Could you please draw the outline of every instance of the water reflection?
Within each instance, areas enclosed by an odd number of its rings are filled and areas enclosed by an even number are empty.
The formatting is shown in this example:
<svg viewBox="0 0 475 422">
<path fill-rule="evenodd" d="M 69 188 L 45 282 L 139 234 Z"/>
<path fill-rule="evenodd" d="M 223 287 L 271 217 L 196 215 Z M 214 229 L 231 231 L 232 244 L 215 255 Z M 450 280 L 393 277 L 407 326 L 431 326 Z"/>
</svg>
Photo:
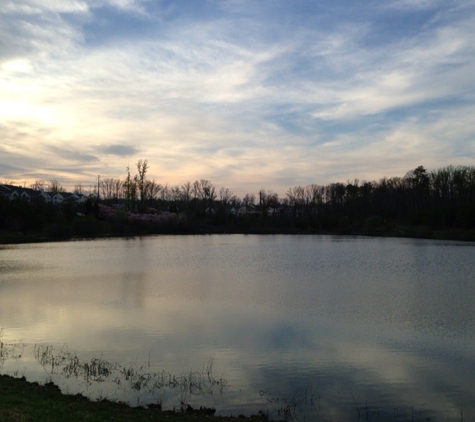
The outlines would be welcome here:
<svg viewBox="0 0 475 422">
<path fill-rule="evenodd" d="M 100 357 L 111 362 L 151 362 L 154 370 L 183 375 L 213 358 L 215 371 L 229 382 L 226 394 L 202 404 L 215 406 L 223 414 L 251 413 L 264 408 L 276 415 L 292 404 L 295 416 L 333 420 L 355 420 L 366 416 L 374 420 L 412 419 L 459 420 L 462 408 L 466 419 L 475 418 L 475 311 L 470 305 L 474 296 L 473 244 L 386 239 L 279 236 L 184 236 L 86 242 L 68 242 L 60 244 L 24 245 L 0 250 L 1 273 L 0 288 L 0 322 L 10 338 L 33 344 L 62 346 L 86 360 Z M 30 378 L 39 378 L 45 375 L 31 356 L 20 362 L 4 363 L 3 372 L 24 370 Z M 152 399 L 142 392 L 139 400 Z"/>
</svg>

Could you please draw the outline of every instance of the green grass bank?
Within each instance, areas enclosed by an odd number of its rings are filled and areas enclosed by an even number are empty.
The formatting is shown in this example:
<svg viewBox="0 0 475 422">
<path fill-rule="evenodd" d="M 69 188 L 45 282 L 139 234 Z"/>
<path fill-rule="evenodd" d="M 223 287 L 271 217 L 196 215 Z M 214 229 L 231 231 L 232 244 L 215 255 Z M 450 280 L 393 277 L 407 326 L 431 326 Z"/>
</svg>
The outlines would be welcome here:
<svg viewBox="0 0 475 422">
<path fill-rule="evenodd" d="M 154 421 L 187 422 L 198 422 L 202 421 L 213 422 L 226 421 L 230 422 L 235 421 L 260 422 L 269 420 L 265 415 L 259 415 L 248 417 L 239 416 L 231 417 L 225 417 L 215 416 L 212 409 L 196 409 L 186 408 L 175 411 L 163 411 L 160 407 L 138 408 L 131 407 L 125 404 L 113 402 L 107 400 L 97 401 L 92 401 L 81 395 L 68 395 L 62 394 L 59 388 L 52 383 L 44 385 L 27 382 L 25 378 L 16 378 L 5 375 L 0 375 L 0 422 L 28 422 L 32 421 L 57 422 L 88 422 L 123 421 L 131 422 Z"/>
</svg>

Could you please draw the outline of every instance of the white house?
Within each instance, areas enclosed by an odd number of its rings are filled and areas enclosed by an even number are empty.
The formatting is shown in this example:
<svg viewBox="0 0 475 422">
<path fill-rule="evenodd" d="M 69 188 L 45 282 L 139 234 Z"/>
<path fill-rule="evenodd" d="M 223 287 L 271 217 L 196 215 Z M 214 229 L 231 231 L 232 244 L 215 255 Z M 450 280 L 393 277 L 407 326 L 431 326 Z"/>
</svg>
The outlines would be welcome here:
<svg viewBox="0 0 475 422">
<path fill-rule="evenodd" d="M 61 193 L 57 192 L 57 193 L 52 194 L 51 193 L 52 203 L 56 205 L 59 204 L 63 203 L 64 199 L 63 195 Z"/>
<path fill-rule="evenodd" d="M 0 198 L 11 200 L 20 199 L 27 202 L 39 201 L 45 203 L 50 203 L 58 205 L 68 201 L 74 204 L 82 204 L 87 201 L 87 197 L 83 194 L 60 192 L 52 193 L 54 192 L 46 192 L 43 190 L 36 190 L 29 188 L 18 187 L 12 185 L 0 184 Z"/>
</svg>

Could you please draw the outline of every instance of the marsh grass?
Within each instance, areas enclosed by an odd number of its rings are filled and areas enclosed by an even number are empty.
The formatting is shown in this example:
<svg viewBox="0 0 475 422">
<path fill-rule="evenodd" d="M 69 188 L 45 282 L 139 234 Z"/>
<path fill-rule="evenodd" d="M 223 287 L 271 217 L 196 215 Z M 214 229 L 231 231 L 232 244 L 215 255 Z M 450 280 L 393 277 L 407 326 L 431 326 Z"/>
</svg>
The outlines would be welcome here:
<svg viewBox="0 0 475 422">
<path fill-rule="evenodd" d="M 153 371 L 151 367 L 150 361 L 143 363 L 134 362 L 123 364 L 116 362 L 110 362 L 101 357 L 88 360 L 82 360 L 74 353 L 69 352 L 66 346 L 59 348 L 49 345 L 35 345 L 34 350 L 35 358 L 49 376 L 58 375 L 75 379 L 90 385 L 94 383 L 111 382 L 122 388 L 137 392 L 145 392 L 150 396 L 155 397 L 161 394 L 168 395 L 173 392 L 177 397 L 181 409 L 188 406 L 187 401 L 193 396 L 201 396 L 219 394 L 224 394 L 228 382 L 221 376 L 217 379 L 213 373 L 214 358 L 210 358 L 203 366 L 201 370 L 195 371 L 191 370 L 181 375 L 177 375 L 165 370 Z"/>
<path fill-rule="evenodd" d="M 0 328 L 0 368 L 2 368 L 6 360 L 11 359 L 18 360 L 23 356 L 26 345 L 22 342 L 8 342 L 5 337 L 3 329 Z"/>
<path fill-rule="evenodd" d="M 301 395 L 295 394 L 284 396 L 278 396 L 262 390 L 259 392 L 260 396 L 265 398 L 268 405 L 267 415 L 273 418 L 275 417 L 282 418 L 287 421 L 298 420 L 306 420 L 309 415 L 316 417 L 320 414 L 320 394 L 314 389 L 306 389 Z"/>
</svg>

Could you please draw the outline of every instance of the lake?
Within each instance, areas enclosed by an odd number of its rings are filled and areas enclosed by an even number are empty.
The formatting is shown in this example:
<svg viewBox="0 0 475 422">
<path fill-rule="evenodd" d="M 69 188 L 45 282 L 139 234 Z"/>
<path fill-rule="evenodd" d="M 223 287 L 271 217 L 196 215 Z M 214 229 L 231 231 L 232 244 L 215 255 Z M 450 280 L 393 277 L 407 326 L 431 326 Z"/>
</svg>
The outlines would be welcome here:
<svg viewBox="0 0 475 422">
<path fill-rule="evenodd" d="M 177 408 L 185 404 L 211 406 L 221 415 L 248 415 L 262 410 L 272 418 L 339 421 L 374 420 L 475 420 L 475 244 L 447 241 L 358 237 L 308 236 L 201 235 L 197 236 L 163 236 L 0 246 L 0 335 L 4 345 L 0 358 L 0 372 L 43 382 L 51 380 L 68 393 L 80 392 L 95 399 L 105 397 L 138 405 L 160 403 L 165 408 Z"/>
</svg>

